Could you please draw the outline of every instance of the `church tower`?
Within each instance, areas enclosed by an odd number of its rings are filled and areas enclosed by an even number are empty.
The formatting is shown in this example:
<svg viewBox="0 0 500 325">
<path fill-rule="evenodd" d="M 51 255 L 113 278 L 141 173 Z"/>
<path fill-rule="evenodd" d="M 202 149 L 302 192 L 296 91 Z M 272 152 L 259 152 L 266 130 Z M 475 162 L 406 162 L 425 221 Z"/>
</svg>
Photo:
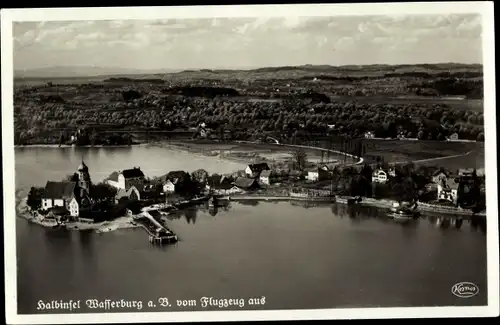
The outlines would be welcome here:
<svg viewBox="0 0 500 325">
<path fill-rule="evenodd" d="M 88 169 L 88 168 L 83 161 L 83 159 L 78 169 L 78 186 L 80 189 L 80 197 L 84 197 L 85 191 L 88 196 L 90 193 L 91 182 L 90 175 Z"/>
</svg>

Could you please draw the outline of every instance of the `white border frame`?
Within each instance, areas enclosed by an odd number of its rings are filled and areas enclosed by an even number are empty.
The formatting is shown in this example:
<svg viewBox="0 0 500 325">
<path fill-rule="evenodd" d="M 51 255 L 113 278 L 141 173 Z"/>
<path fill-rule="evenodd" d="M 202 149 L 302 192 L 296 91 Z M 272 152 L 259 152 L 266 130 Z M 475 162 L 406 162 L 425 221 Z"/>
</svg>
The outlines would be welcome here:
<svg viewBox="0 0 500 325">
<path fill-rule="evenodd" d="M 492 2 L 385 3 L 371 4 L 283 5 L 167 7 L 85 8 L 15 9 L 1 10 L 2 89 L 2 112 L 4 228 L 6 322 L 10 324 L 115 323 L 156 322 L 235 321 L 263 320 L 371 319 L 436 317 L 434 318 L 460 317 L 499 316 L 499 260 L 496 150 L 496 127 L 494 29 L 494 10 Z M 327 309 L 309 310 L 166 312 L 71 314 L 31 315 L 17 315 L 17 281 L 15 219 L 15 195 L 13 129 L 13 60 L 12 21 L 101 20 L 191 18 L 279 16 L 319 16 L 401 14 L 477 13 L 482 15 L 483 39 L 485 145 L 487 205 L 488 306 L 476 307 L 440 307 Z"/>
</svg>

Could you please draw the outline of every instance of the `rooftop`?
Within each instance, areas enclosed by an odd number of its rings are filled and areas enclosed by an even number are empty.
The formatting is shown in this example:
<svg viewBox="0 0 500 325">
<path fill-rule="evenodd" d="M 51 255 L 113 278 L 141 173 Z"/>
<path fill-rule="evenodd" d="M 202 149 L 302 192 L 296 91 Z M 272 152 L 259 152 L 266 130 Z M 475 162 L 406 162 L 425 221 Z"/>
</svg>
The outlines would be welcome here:
<svg viewBox="0 0 500 325">
<path fill-rule="evenodd" d="M 243 177 L 239 177 L 234 181 L 234 185 L 241 188 L 248 188 L 255 184 L 255 180 L 250 178 Z"/>
<path fill-rule="evenodd" d="M 74 195 L 76 184 L 75 182 L 64 181 L 56 182 L 52 181 L 48 181 L 46 184 L 45 189 L 43 194 L 43 198 L 59 199 L 64 198 L 69 198 Z"/>
<path fill-rule="evenodd" d="M 270 169 L 267 163 L 258 163 L 254 164 L 249 164 L 248 166 L 252 171 L 253 172 L 259 172 L 263 170 L 268 170 Z"/>
<path fill-rule="evenodd" d="M 270 177 L 271 175 L 271 171 L 269 170 L 265 170 L 261 172 L 260 177 Z"/>
<path fill-rule="evenodd" d="M 86 165 L 83 160 L 82 161 L 78 168 L 78 171 L 88 171 L 88 167 Z"/>
<path fill-rule="evenodd" d="M 133 167 L 135 168 L 124 170 L 120 173 L 123 175 L 125 179 L 132 178 L 144 177 L 145 176 L 143 172 L 141 171 L 139 167 Z"/>
</svg>

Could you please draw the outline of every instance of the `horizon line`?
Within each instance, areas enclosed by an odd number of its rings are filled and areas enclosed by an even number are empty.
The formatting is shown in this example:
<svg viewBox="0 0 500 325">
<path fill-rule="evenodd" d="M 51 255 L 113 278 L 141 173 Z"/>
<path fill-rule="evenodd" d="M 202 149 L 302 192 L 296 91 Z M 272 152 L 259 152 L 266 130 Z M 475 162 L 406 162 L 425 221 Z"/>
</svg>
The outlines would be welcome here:
<svg viewBox="0 0 500 325">
<path fill-rule="evenodd" d="M 86 69 L 84 68 L 93 69 L 127 70 L 131 73 L 126 73 L 126 75 L 135 74 L 141 74 L 146 71 L 151 72 L 151 74 L 158 74 L 162 73 L 169 74 L 164 70 L 173 70 L 169 73 L 178 73 L 196 71 L 247 71 L 249 72 L 261 69 L 294 68 L 319 67 L 330 67 L 334 68 L 353 67 L 366 67 L 383 66 L 390 67 L 413 66 L 453 65 L 472 66 L 479 66 L 483 67 L 484 63 L 442 62 L 438 62 L 434 63 L 419 63 L 397 64 L 384 63 L 362 64 L 346 64 L 342 65 L 320 64 L 283 65 L 258 66 L 252 67 L 238 67 L 228 68 L 224 67 L 210 68 L 171 68 L 167 67 L 163 68 L 133 68 L 123 67 L 82 65 L 48 66 L 45 67 L 31 68 L 14 69 L 14 78 L 16 78 L 16 73 L 31 72 L 47 69 L 68 69 L 75 68 Z M 104 73 L 103 75 L 90 75 L 94 77 L 101 76 L 110 76 Z M 17 78 L 30 78 L 31 76 L 20 76 Z M 34 78 L 46 78 L 42 77 L 32 76 Z M 79 75 L 79 77 L 86 77 L 86 75 Z M 64 78 L 64 76 L 57 76 L 57 78 Z M 117 76 L 121 74 L 113 74 Z"/>
</svg>

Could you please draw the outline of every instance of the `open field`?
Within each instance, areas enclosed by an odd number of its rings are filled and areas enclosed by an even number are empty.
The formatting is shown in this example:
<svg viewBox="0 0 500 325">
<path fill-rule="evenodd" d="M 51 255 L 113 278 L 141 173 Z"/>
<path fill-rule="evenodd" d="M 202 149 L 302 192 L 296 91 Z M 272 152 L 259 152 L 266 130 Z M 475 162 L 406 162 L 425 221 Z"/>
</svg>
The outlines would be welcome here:
<svg viewBox="0 0 500 325">
<path fill-rule="evenodd" d="M 373 156 L 382 156 L 385 163 L 410 161 L 423 165 L 434 165 L 452 168 L 484 168 L 484 143 L 480 142 L 448 142 L 426 141 L 379 140 L 371 139 L 362 141 L 366 148 L 365 155 L 366 162 L 371 162 L 375 161 L 369 157 Z M 453 157 L 445 159 L 432 159 L 458 155 L 465 155 L 458 157 Z M 421 159 L 426 161 L 419 162 Z"/>
<path fill-rule="evenodd" d="M 416 165 L 431 166 L 435 166 L 444 167 L 450 170 L 456 170 L 462 168 L 468 168 L 485 169 L 485 162 L 484 147 L 472 151 L 468 154 L 461 156 L 440 159 L 438 160 L 429 160 L 415 163 Z"/>
<path fill-rule="evenodd" d="M 482 112 L 484 107 L 484 99 L 465 99 L 445 97 L 424 97 L 420 96 L 396 97 L 368 96 L 349 96 L 351 97 L 343 96 L 332 96 L 331 99 L 336 102 L 345 103 L 351 102 L 363 104 L 377 104 L 379 103 L 387 105 L 445 105 L 453 109 L 468 110 L 478 112 Z"/>
<path fill-rule="evenodd" d="M 249 163 L 263 161 L 287 163 L 293 161 L 293 152 L 297 150 L 296 148 L 271 144 L 261 143 L 225 143 L 210 141 L 179 141 L 174 140 L 162 143 L 184 150 L 201 153 L 214 156 L 218 156 L 222 158 L 240 160 Z M 307 160 L 312 163 L 319 163 L 322 157 L 321 150 L 311 149 L 304 149 L 307 156 Z M 323 156 L 323 163 L 335 163 L 342 160 L 343 156 L 331 153 Z M 347 161 L 352 163 L 352 160 Z"/>
<path fill-rule="evenodd" d="M 425 141 L 377 140 L 363 140 L 366 149 L 365 163 L 373 163 L 377 161 L 371 156 L 382 156 L 385 163 L 395 163 L 412 162 L 418 165 L 445 167 L 452 170 L 462 168 L 484 168 L 485 164 L 484 157 L 484 143 L 478 142 L 447 142 Z M 292 153 L 295 149 L 290 147 L 261 143 L 222 143 L 211 141 L 173 141 L 165 142 L 180 149 L 228 158 L 243 161 L 249 163 L 264 160 L 278 162 L 288 162 L 293 161 Z M 305 149 L 309 162 L 318 164 L 321 160 L 321 151 L 313 149 Z M 329 162 L 335 164 L 344 162 L 344 156 L 336 154 L 323 155 L 324 162 Z M 346 163 L 353 163 L 353 159 L 348 159 Z"/>
</svg>

